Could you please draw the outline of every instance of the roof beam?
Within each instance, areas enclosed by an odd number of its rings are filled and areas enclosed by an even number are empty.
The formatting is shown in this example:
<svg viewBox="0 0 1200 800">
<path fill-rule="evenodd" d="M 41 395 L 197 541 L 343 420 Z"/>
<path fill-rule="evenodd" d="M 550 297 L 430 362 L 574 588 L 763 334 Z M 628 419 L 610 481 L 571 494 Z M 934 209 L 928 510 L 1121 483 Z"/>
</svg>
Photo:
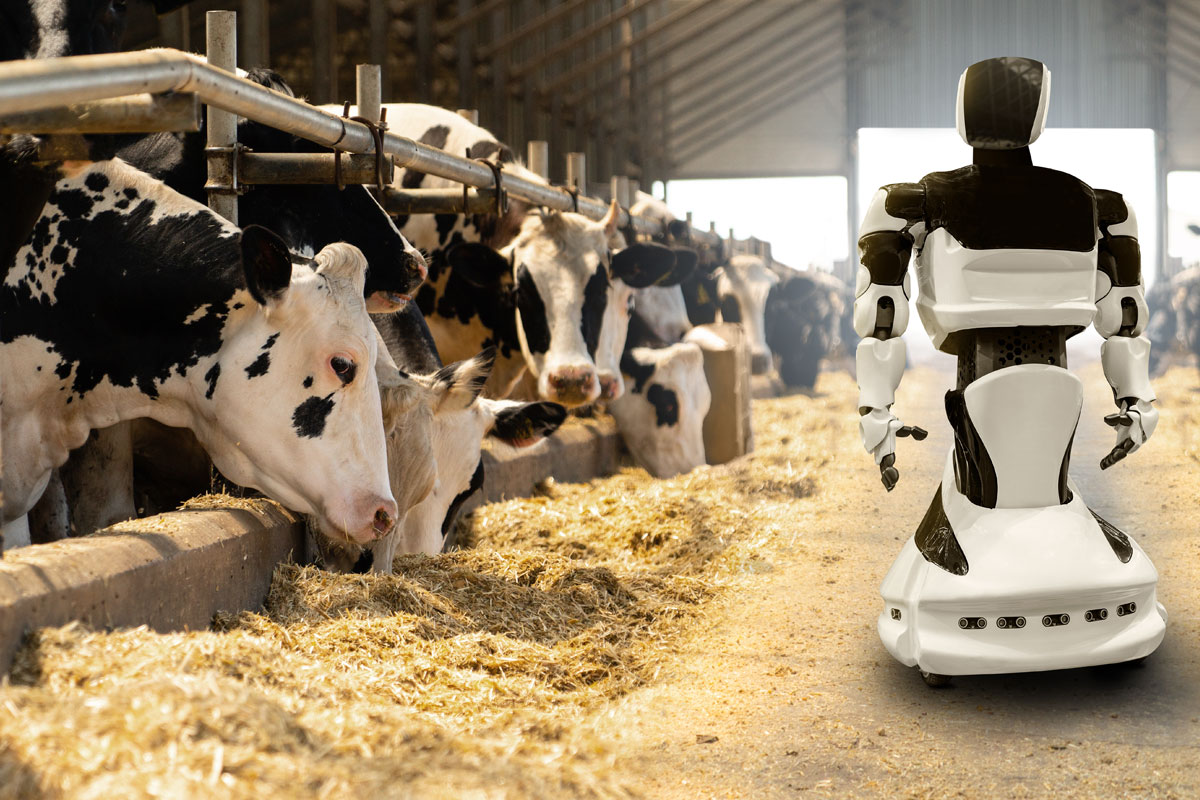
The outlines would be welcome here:
<svg viewBox="0 0 1200 800">
<path fill-rule="evenodd" d="M 660 34 L 678 26 L 682 22 L 690 18 L 694 19 L 696 13 L 723 0 L 698 0 L 698 2 L 681 8 L 657 20 L 632 37 L 628 42 L 623 42 L 620 47 L 612 48 L 560 75 L 546 85 L 540 87 L 540 91 L 545 95 L 568 86 L 600 65 L 616 59 L 629 48 L 633 48 Z M 705 32 L 704 27 L 687 32 L 681 40 L 668 45 L 666 49 L 674 49 L 686 40 L 696 38 Z M 724 20 L 733 14 L 744 10 L 746 3 L 739 0 L 738 4 L 720 16 L 720 20 Z M 707 25 L 720 24 L 715 19 L 703 24 Z M 751 0 L 756 3 L 762 0 Z"/>
<path fill-rule="evenodd" d="M 769 30 L 770 26 L 795 13 L 796 8 L 784 3 L 779 11 L 740 30 L 731 37 L 714 46 L 716 50 L 727 49 L 746 40 L 761 31 Z M 703 64 L 712 62 L 708 52 L 702 52 L 687 61 L 672 67 L 666 72 L 653 79 L 646 87 L 646 91 L 655 91 L 666 85 L 671 81 Z M 583 90 L 570 95 L 567 101 L 569 105 L 581 102 L 588 93 L 600 93 L 618 82 L 619 77 L 612 77 L 601 82 L 591 92 Z M 656 49 L 654 53 L 639 66 L 644 68 L 650 64 L 668 57 L 672 51 Z M 800 24 L 789 29 L 788 33 L 794 35 L 810 25 L 818 15 L 812 14 L 804 17 Z M 606 95 L 609 99 L 607 103 L 596 111 L 597 115 L 611 109 L 616 101 L 611 95 Z M 705 34 L 718 29 L 718 25 L 710 25 Z M 768 46 L 772 46 L 778 40 L 786 37 L 775 37 Z M 750 3 L 745 10 L 759 3 Z M 811 5 L 814 0 L 807 0 L 807 4 Z"/>
<path fill-rule="evenodd" d="M 763 70 L 779 63 L 781 59 L 786 59 L 788 63 L 803 62 L 800 57 L 811 57 L 814 50 L 824 45 L 822 41 L 832 30 L 841 26 L 841 20 L 831 19 L 827 25 L 810 29 L 810 34 L 797 41 L 789 41 L 790 51 L 782 54 L 775 52 L 775 48 L 759 48 L 754 58 L 738 66 L 738 69 L 696 78 L 682 89 L 671 94 L 672 105 L 702 89 L 708 91 L 710 95 L 720 95 L 730 89 L 735 89 L 740 85 L 744 85 L 756 76 L 761 74 Z"/>
<path fill-rule="evenodd" d="M 683 143 L 679 145 L 671 160 L 676 164 L 683 163 L 689 160 L 716 141 L 727 136 L 731 126 L 737 126 L 743 129 L 762 122 L 798 102 L 827 85 L 829 81 L 841 73 L 842 67 L 841 63 L 831 63 L 829 69 L 823 74 L 814 77 L 770 102 L 764 102 L 759 98 L 753 98 L 753 102 L 762 102 L 760 108 L 753 110 L 747 110 L 742 107 L 753 103 L 742 103 L 737 109 L 726 114 L 714 124 L 701 131 L 697 131 Z"/>
</svg>

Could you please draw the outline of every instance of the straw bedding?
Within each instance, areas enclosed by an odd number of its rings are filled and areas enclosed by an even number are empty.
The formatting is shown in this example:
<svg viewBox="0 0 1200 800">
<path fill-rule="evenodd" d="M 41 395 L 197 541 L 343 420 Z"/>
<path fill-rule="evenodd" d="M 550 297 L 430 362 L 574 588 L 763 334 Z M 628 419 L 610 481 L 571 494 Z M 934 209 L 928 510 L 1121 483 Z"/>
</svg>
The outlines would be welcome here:
<svg viewBox="0 0 1200 800">
<path fill-rule="evenodd" d="M 737 575 L 753 572 L 823 494 L 819 471 L 828 459 L 830 437 L 846 435 L 836 418 L 852 411 L 853 388 L 848 376 L 831 376 L 829 398 L 795 396 L 756 404 L 757 454 L 661 482 L 637 468 L 577 486 L 548 483 L 536 497 L 483 506 L 468 523 L 472 549 L 434 557 L 399 557 L 392 576 L 332 574 L 298 565 L 281 565 L 262 613 L 219 616 L 211 631 L 163 634 L 143 629 L 97 632 L 75 625 L 38 631 L 18 657 L 9 685 L 0 689 L 0 797 L 345 797 L 627 797 L 611 751 L 595 728 L 596 715 L 612 700 L 656 678 L 712 598 Z"/>
</svg>

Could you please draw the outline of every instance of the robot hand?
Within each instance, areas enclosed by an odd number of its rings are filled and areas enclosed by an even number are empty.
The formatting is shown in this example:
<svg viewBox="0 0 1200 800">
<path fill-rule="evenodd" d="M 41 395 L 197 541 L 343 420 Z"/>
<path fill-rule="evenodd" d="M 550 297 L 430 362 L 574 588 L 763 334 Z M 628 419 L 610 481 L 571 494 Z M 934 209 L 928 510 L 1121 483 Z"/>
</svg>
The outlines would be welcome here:
<svg viewBox="0 0 1200 800">
<path fill-rule="evenodd" d="M 1116 429 L 1117 441 L 1111 452 L 1101 460 L 1100 465 L 1102 470 L 1110 467 L 1138 449 L 1152 434 L 1158 422 L 1158 411 L 1153 406 L 1151 401 L 1123 399 L 1120 403 L 1120 412 L 1104 417 L 1104 422 Z"/>
<path fill-rule="evenodd" d="M 874 408 L 860 417 L 860 427 L 865 449 L 873 455 L 880 469 L 882 483 L 889 492 L 894 488 L 899 478 L 899 473 L 895 466 L 895 441 L 897 437 L 911 436 L 918 441 L 924 440 L 928 434 L 924 429 L 914 426 L 905 426 L 887 409 Z"/>
</svg>

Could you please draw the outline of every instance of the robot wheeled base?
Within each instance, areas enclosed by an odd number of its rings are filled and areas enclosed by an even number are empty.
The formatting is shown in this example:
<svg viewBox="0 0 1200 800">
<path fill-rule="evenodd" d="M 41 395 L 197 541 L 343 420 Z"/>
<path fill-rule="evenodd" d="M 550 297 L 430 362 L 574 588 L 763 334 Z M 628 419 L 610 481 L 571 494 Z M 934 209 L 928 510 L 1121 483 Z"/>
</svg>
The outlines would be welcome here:
<svg viewBox="0 0 1200 800">
<path fill-rule="evenodd" d="M 891 654 L 904 665 L 918 667 L 928 686 L 945 686 L 952 676 L 1041 671 L 1134 662 L 1149 656 L 1164 639 L 1167 614 L 1156 598 L 1157 572 L 1137 543 L 1088 510 L 1072 485 L 1074 499 L 1065 505 L 1038 509 L 984 509 L 974 505 L 954 489 L 952 461 L 922 529 L 908 541 L 881 586 L 885 606 L 877 624 L 880 637 Z M 962 575 L 946 569 L 959 556 L 968 569 Z"/>
</svg>

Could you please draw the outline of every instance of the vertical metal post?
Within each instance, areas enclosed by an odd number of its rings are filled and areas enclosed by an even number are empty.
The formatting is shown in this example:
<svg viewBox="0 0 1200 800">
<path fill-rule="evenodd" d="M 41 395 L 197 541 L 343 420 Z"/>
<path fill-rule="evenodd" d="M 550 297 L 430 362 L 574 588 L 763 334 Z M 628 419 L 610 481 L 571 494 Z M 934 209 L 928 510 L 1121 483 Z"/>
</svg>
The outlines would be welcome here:
<svg viewBox="0 0 1200 800">
<path fill-rule="evenodd" d="M 237 118 L 235 114 L 208 105 L 207 110 L 207 128 L 209 205 L 215 212 L 237 224 L 238 214 L 236 189 L 232 184 L 236 174 L 229 166 L 235 162 L 237 135 Z M 236 74 L 236 13 L 229 11 L 208 11 L 206 15 L 206 54 L 209 65 Z"/>
<path fill-rule="evenodd" d="M 159 29 L 165 46 L 173 47 L 180 50 L 191 51 L 190 32 L 190 21 L 189 10 L 186 5 L 176 10 L 162 15 L 159 19 Z"/>
<path fill-rule="evenodd" d="M 417 81 L 416 94 L 420 102 L 429 103 L 433 102 L 433 73 L 434 51 L 436 44 L 434 32 L 434 12 L 432 0 L 419 0 L 416 6 L 414 31 L 415 35 L 416 69 L 416 77 Z"/>
<path fill-rule="evenodd" d="M 388 66 L 389 50 L 388 46 L 391 18 L 388 0 L 369 0 L 368 17 L 369 40 L 368 45 L 369 60 L 380 68 L 380 92 L 382 98 L 392 98 L 391 75 Z"/>
<path fill-rule="evenodd" d="M 492 101 L 495 105 L 493 116 L 489 121 L 489 126 L 493 131 L 500 132 L 507 138 L 509 96 L 508 71 L 508 52 L 502 51 L 494 54 L 492 68 Z M 491 41 L 500 41 L 506 35 L 506 19 L 507 9 L 501 8 L 491 15 Z"/>
<path fill-rule="evenodd" d="M 334 60 L 335 56 L 333 42 L 336 35 L 336 7 L 333 0 L 312 0 L 313 70 L 313 81 L 312 90 L 315 103 L 328 103 L 336 101 L 336 72 Z"/>
<path fill-rule="evenodd" d="M 633 21 L 631 17 L 625 17 L 620 23 L 621 54 L 620 59 L 620 90 L 621 101 L 615 128 L 614 147 L 614 159 L 616 171 L 623 174 L 629 170 L 629 154 L 630 128 L 633 118 L 632 110 L 633 98 Z M 631 5 L 635 0 L 625 0 L 625 6 Z"/>
<path fill-rule="evenodd" d="M 630 194 L 630 182 L 627 176 L 621 175 L 613 175 L 611 178 L 611 197 L 616 200 L 621 207 L 626 209 L 631 205 Z"/>
<path fill-rule="evenodd" d="M 586 155 L 582 152 L 569 152 L 566 157 L 566 185 L 580 192 L 586 192 Z"/>
<path fill-rule="evenodd" d="M 475 24 L 462 26 L 458 32 L 456 61 L 457 62 L 458 100 L 459 107 L 469 107 L 475 105 L 474 94 L 475 77 L 474 72 L 474 38 Z M 474 0 L 457 0 L 457 12 L 460 18 L 470 13 L 474 4 Z"/>
<path fill-rule="evenodd" d="M 269 52 L 269 9 L 268 0 L 241 0 L 241 16 L 240 51 L 239 62 L 248 67 L 266 66 L 270 63 Z"/>
<path fill-rule="evenodd" d="M 549 151 L 549 142 L 542 140 L 532 140 L 527 143 L 527 167 L 548 181 L 550 172 Z"/>
<path fill-rule="evenodd" d="M 687 224 L 689 228 L 693 227 L 693 211 L 688 211 L 685 218 Z"/>
<path fill-rule="evenodd" d="M 358 115 L 373 121 L 379 121 L 382 101 L 381 86 L 381 69 L 379 65 L 371 64 L 359 64 L 356 68 L 356 103 Z"/>
</svg>

